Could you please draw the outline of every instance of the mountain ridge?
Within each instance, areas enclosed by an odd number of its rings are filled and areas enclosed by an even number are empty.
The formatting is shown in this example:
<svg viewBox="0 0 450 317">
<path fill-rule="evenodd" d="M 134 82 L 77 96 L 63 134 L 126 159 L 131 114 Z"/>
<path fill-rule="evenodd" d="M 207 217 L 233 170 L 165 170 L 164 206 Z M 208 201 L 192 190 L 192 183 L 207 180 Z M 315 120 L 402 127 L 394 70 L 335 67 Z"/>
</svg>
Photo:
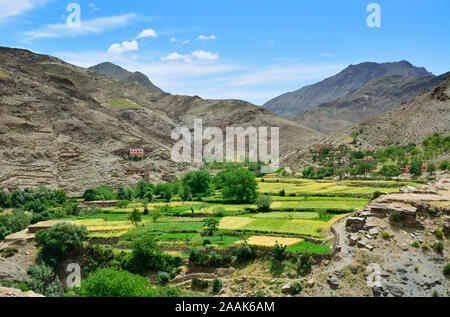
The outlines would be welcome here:
<svg viewBox="0 0 450 317">
<path fill-rule="evenodd" d="M 381 63 L 367 62 L 349 66 L 339 73 L 315 84 L 303 87 L 295 91 L 286 93 L 275 98 L 263 105 L 267 109 L 275 113 L 284 117 L 291 117 L 313 108 L 322 104 L 344 96 L 356 89 L 362 86 L 370 80 L 376 78 L 392 75 L 409 76 L 420 77 L 433 75 L 422 67 L 417 67 L 406 61 Z"/>
</svg>

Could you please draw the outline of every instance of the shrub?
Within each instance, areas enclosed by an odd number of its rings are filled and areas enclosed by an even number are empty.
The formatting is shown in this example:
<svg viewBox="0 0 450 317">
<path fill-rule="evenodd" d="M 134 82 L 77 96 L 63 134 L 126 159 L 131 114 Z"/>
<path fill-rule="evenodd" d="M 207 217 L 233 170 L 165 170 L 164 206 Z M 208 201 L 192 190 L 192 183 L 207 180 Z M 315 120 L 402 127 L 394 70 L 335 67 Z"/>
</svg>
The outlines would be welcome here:
<svg viewBox="0 0 450 317">
<path fill-rule="evenodd" d="M 284 197 L 286 196 L 286 193 L 284 189 L 279 192 L 279 196 Z"/>
<path fill-rule="evenodd" d="M 202 253 L 200 252 L 196 249 L 191 249 L 189 256 L 189 262 L 198 266 L 207 267 L 222 267 L 231 265 L 232 259 L 230 255 L 219 255 L 213 252 L 209 254 Z"/>
<path fill-rule="evenodd" d="M 286 254 L 286 250 L 287 246 L 285 245 L 279 245 L 277 241 L 276 244 L 272 249 L 272 254 L 271 252 L 272 257 L 272 261 L 277 262 L 282 262 L 285 258 Z"/>
<path fill-rule="evenodd" d="M 437 237 L 435 238 L 442 239 L 444 238 L 444 233 L 442 229 L 439 228 L 435 230 L 434 235 Z"/>
<path fill-rule="evenodd" d="M 450 275 L 450 263 L 447 263 L 443 268 L 443 272 L 445 276 L 449 277 Z"/>
<path fill-rule="evenodd" d="M 256 203 L 259 212 L 268 212 L 270 211 L 270 207 L 272 203 L 272 198 L 271 196 L 263 195 L 259 195 L 256 201 Z"/>
<path fill-rule="evenodd" d="M 436 242 L 433 244 L 433 248 L 436 252 L 441 253 L 443 252 L 444 246 L 442 242 Z"/>
<path fill-rule="evenodd" d="M 405 216 L 404 215 L 402 212 L 398 211 L 395 211 L 391 212 L 389 217 L 392 222 L 399 222 L 403 221 Z"/>
<path fill-rule="evenodd" d="M 217 219 L 213 218 L 208 218 L 205 222 L 205 226 L 203 230 L 203 235 L 209 236 L 213 236 L 215 231 L 219 230 L 218 229 L 219 222 Z"/>
<path fill-rule="evenodd" d="M 312 267 L 312 258 L 310 254 L 306 253 L 300 257 L 298 264 L 297 269 L 298 274 L 302 276 L 306 276 L 310 274 Z"/>
<path fill-rule="evenodd" d="M 166 271 L 167 265 L 167 257 L 159 248 L 155 240 L 151 236 L 147 235 L 133 242 L 132 249 L 132 253 L 128 265 L 128 269 L 133 273 L 138 273 L 140 274 L 148 272 L 149 270 L 160 271 Z"/>
<path fill-rule="evenodd" d="M 111 268 L 107 268 L 98 271 L 82 282 L 81 287 L 78 291 L 81 297 L 175 297 L 179 296 L 179 290 L 174 288 L 152 288 L 146 278 L 124 271 L 119 271 Z"/>
<path fill-rule="evenodd" d="M 161 285 L 165 285 L 169 282 L 170 278 L 170 275 L 168 273 L 164 272 L 158 272 L 158 281 Z"/>
<path fill-rule="evenodd" d="M 31 217 L 25 214 L 25 211 L 15 209 L 10 215 L 8 215 L 10 226 L 10 231 L 13 233 L 18 232 L 23 230 L 29 226 L 31 222 Z"/>
<path fill-rule="evenodd" d="M 121 200 L 116 203 L 116 207 L 122 209 L 126 208 L 130 203 L 130 201 L 128 200 Z"/>
<path fill-rule="evenodd" d="M 52 268 L 44 264 L 39 265 L 31 265 L 28 272 L 30 279 L 24 279 L 25 284 L 28 288 L 36 293 L 42 294 L 47 297 L 56 297 L 61 286 L 59 278 L 55 276 Z"/>
<path fill-rule="evenodd" d="M 420 246 L 420 245 L 419 241 L 415 240 L 417 241 L 414 241 L 411 245 L 416 248 L 419 248 Z"/>
<path fill-rule="evenodd" d="M 430 250 L 431 248 L 431 247 L 428 242 L 423 242 L 421 246 L 421 249 L 424 251 Z"/>
<path fill-rule="evenodd" d="M 19 250 L 17 246 L 10 246 L 0 251 L 0 252 L 4 258 L 8 258 L 13 256 L 18 253 Z"/>
<path fill-rule="evenodd" d="M 384 194 L 378 191 L 377 191 L 373 193 L 371 201 L 372 199 L 372 201 L 378 198 Z"/>
<path fill-rule="evenodd" d="M 207 288 L 208 288 L 208 282 L 197 278 L 193 278 L 191 283 L 192 287 L 192 289 L 203 290 Z"/>
<path fill-rule="evenodd" d="M 139 212 L 137 208 L 134 208 L 132 212 L 128 215 L 128 220 L 133 223 L 137 228 L 138 224 L 138 223 L 142 221 L 142 217 L 140 212 Z"/>
<path fill-rule="evenodd" d="M 383 239 L 386 240 L 390 240 L 391 238 L 391 234 L 389 232 L 385 231 L 383 231 L 382 234 Z"/>
<path fill-rule="evenodd" d="M 415 265 L 414 268 L 415 272 L 418 273 L 420 268 L 418 265 Z"/>
<path fill-rule="evenodd" d="M 89 245 L 84 249 L 83 260 L 83 274 L 87 275 L 100 269 L 105 268 L 111 266 L 115 258 L 113 251 L 109 249 L 106 249 L 99 245 Z"/>
<path fill-rule="evenodd" d="M 300 293 L 303 289 L 303 287 L 301 283 L 299 282 L 293 282 L 295 283 L 291 284 L 291 292 L 289 292 L 293 295 L 297 295 L 300 294 Z"/>
<path fill-rule="evenodd" d="M 236 248 L 235 252 L 236 260 L 238 263 L 242 263 L 256 258 L 256 252 L 254 247 L 250 246 L 246 243 L 242 243 Z"/>
<path fill-rule="evenodd" d="M 37 232 L 35 239 L 37 246 L 42 248 L 40 251 L 40 256 L 44 263 L 56 269 L 60 261 L 69 256 L 81 250 L 83 239 L 85 239 L 88 233 L 86 226 L 80 226 L 64 223 L 59 223 L 48 230 L 44 230 Z"/>
<path fill-rule="evenodd" d="M 213 283 L 212 288 L 214 293 L 219 293 L 221 290 L 223 285 L 221 281 L 216 277 L 213 281 Z"/>
</svg>

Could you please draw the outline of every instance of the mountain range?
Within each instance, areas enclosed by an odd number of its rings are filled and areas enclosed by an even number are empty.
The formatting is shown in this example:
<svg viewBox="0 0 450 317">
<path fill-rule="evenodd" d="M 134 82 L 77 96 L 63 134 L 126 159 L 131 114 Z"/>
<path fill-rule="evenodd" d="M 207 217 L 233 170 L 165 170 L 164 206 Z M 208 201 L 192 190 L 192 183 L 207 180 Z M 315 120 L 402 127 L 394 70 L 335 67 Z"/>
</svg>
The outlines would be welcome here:
<svg viewBox="0 0 450 317">
<path fill-rule="evenodd" d="M 50 56 L 37 54 L 26 50 L 0 47 L 0 167 L 0 187 L 28 187 L 44 185 L 56 188 L 64 188 L 72 194 L 81 194 L 86 188 L 104 184 L 114 186 L 126 185 L 138 181 L 140 177 L 129 175 L 128 170 L 137 169 L 150 171 L 150 181 L 175 179 L 189 170 L 200 168 L 198 164 L 172 162 L 170 155 L 171 147 L 175 142 L 171 137 L 172 130 L 181 126 L 193 127 L 193 119 L 202 118 L 204 127 L 280 127 L 280 150 L 282 154 L 294 147 L 303 147 L 310 143 L 319 142 L 325 135 L 278 116 L 262 108 L 241 100 L 205 100 L 198 97 L 172 95 L 134 81 L 125 76 L 123 81 L 114 78 L 126 73 L 120 69 L 107 64 L 95 69 L 114 71 L 107 76 L 91 69 L 80 68 Z M 138 162 L 131 162 L 123 158 L 131 148 L 143 148 L 148 159 Z"/>
<path fill-rule="evenodd" d="M 392 63 L 380 63 L 367 62 L 356 65 L 351 65 L 338 74 L 313 85 L 304 87 L 296 91 L 287 93 L 275 98 L 264 104 L 265 108 L 275 113 L 288 118 L 302 113 L 305 111 L 310 110 L 324 103 L 330 102 L 337 99 L 345 96 L 356 89 L 361 87 L 371 80 L 377 78 L 395 75 L 410 77 L 418 77 L 433 76 L 424 68 L 416 67 L 406 61 L 401 61 Z"/>
</svg>

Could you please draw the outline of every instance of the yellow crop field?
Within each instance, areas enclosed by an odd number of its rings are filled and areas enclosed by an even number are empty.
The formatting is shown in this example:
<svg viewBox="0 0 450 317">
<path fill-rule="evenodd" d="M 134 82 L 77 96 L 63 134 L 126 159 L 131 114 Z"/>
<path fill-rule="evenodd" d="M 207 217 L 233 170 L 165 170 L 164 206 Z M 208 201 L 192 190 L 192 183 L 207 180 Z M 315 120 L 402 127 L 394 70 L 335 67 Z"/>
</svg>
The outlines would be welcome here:
<svg viewBox="0 0 450 317">
<path fill-rule="evenodd" d="M 248 244 L 253 246 L 260 247 L 274 247 L 276 244 L 290 246 L 298 243 L 304 240 L 303 239 L 297 238 L 295 238 L 275 237 L 271 236 L 253 236 L 248 239 Z M 239 241 L 235 243 L 238 244 L 242 243 L 242 241 Z"/>
</svg>

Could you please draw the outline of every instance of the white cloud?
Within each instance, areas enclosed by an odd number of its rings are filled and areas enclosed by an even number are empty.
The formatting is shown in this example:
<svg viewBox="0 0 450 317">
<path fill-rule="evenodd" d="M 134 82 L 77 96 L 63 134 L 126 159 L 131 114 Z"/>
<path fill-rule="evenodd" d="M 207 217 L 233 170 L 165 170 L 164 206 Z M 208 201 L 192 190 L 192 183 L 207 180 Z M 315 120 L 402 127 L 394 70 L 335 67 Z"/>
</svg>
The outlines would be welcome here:
<svg viewBox="0 0 450 317">
<path fill-rule="evenodd" d="M 79 36 L 91 33 L 98 34 L 108 31 L 126 26 L 131 21 L 138 16 L 134 14 L 125 14 L 125 15 L 106 17 L 101 17 L 90 20 L 81 20 L 81 27 L 69 27 L 66 23 L 47 25 L 34 31 L 26 32 L 27 40 L 39 38 L 53 38 L 72 37 Z"/>
<path fill-rule="evenodd" d="M 137 51 L 138 49 L 138 45 L 137 41 L 133 41 L 127 42 L 129 41 L 125 41 L 121 44 L 117 44 L 117 43 L 111 45 L 107 52 L 110 54 L 120 54 L 129 51 Z"/>
<path fill-rule="evenodd" d="M 189 44 L 191 41 L 192 40 L 188 39 L 183 41 L 180 43 L 187 45 L 185 44 Z"/>
<path fill-rule="evenodd" d="M 213 53 L 200 50 L 201 51 L 194 51 L 192 54 L 192 56 L 198 59 L 203 60 L 215 60 L 219 58 L 219 55 Z"/>
<path fill-rule="evenodd" d="M 161 61 L 177 61 L 182 60 L 186 62 L 191 62 L 191 56 L 189 55 L 184 55 L 174 52 L 176 53 L 172 53 L 165 57 L 163 57 L 162 56 Z"/>
<path fill-rule="evenodd" d="M 201 35 L 197 38 L 200 40 L 215 40 L 218 38 L 214 35 L 209 36 Z"/>
<path fill-rule="evenodd" d="M 137 37 L 137 39 L 149 37 L 152 37 L 156 38 L 157 37 L 157 33 L 152 29 L 146 29 L 142 31 Z"/>
<path fill-rule="evenodd" d="M 333 55 L 333 54 L 326 52 L 325 53 L 321 53 L 320 56 L 323 57 L 332 57 Z"/>
<path fill-rule="evenodd" d="M 168 55 L 169 56 L 161 57 L 160 60 L 163 61 L 176 61 L 193 62 L 191 61 L 195 59 L 198 60 L 210 60 L 210 61 L 219 59 L 219 55 L 210 52 L 199 50 L 200 51 L 195 51 L 190 54 L 184 54 L 186 55 L 180 54 L 175 52 Z"/>
<path fill-rule="evenodd" d="M 177 39 L 172 37 L 170 40 L 172 42 L 177 42 Z"/>
<path fill-rule="evenodd" d="M 48 2 L 48 0 L 0 0 L 0 21 L 4 20 L 4 19 L 20 15 L 25 12 L 31 10 Z"/>
</svg>

